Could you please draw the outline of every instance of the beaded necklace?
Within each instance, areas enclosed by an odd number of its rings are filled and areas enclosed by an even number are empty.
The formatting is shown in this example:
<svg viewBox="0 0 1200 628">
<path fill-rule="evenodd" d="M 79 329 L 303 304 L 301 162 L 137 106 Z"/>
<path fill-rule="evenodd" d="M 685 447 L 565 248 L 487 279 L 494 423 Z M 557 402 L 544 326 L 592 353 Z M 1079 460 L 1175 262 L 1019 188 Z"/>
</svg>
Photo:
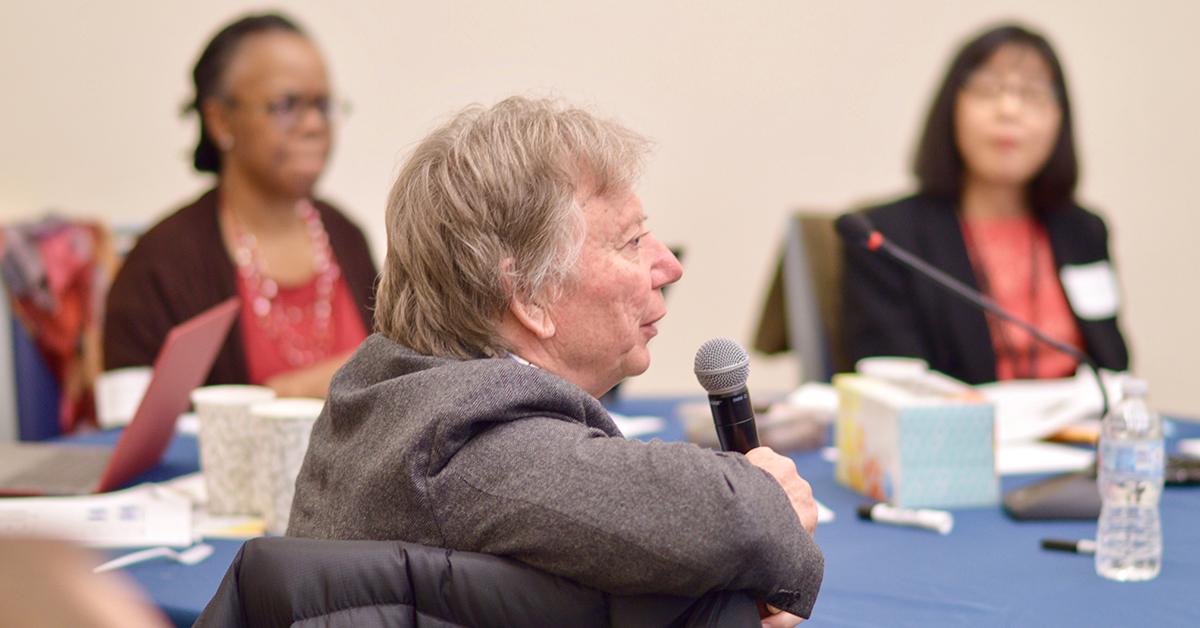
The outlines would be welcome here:
<svg viewBox="0 0 1200 628">
<path fill-rule="evenodd" d="M 234 236 L 235 260 L 239 275 L 243 279 L 251 306 L 259 327 L 264 331 L 281 356 L 290 366 L 299 367 L 309 365 L 328 355 L 333 344 L 332 315 L 333 290 L 340 275 L 340 269 L 334 261 L 328 237 L 318 212 L 311 202 L 303 200 L 296 204 L 296 214 L 304 223 L 313 251 L 313 268 L 316 274 L 315 285 L 316 298 L 312 302 L 299 306 L 278 303 L 279 286 L 269 275 L 255 236 L 244 230 L 235 213 L 225 208 Z M 311 333 L 306 333 L 305 324 L 312 321 Z"/>
</svg>

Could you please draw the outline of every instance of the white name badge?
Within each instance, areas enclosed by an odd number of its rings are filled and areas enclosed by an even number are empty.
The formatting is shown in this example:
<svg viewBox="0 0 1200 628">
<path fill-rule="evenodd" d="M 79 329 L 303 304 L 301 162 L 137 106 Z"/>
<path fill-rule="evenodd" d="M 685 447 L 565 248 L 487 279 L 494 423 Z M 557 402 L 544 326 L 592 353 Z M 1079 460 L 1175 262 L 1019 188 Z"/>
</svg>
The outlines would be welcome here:
<svg viewBox="0 0 1200 628">
<path fill-rule="evenodd" d="M 1072 309 L 1079 318 L 1086 320 L 1103 320 L 1115 317 L 1118 312 L 1120 299 L 1116 276 L 1109 261 L 1102 261 L 1081 265 L 1065 265 L 1060 272 L 1060 280 L 1067 298 Z"/>
</svg>

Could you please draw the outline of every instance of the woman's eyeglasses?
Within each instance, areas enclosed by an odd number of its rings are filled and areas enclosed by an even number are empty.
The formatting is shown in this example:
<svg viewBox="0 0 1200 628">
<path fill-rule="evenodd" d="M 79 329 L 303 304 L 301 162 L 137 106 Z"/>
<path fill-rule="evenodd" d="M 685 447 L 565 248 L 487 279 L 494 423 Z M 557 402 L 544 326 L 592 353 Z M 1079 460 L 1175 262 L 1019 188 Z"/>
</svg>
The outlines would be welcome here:
<svg viewBox="0 0 1200 628">
<path fill-rule="evenodd" d="M 963 92 L 977 99 L 990 102 L 998 102 L 1005 93 L 1010 93 L 1017 97 L 1022 103 L 1034 107 L 1043 108 L 1058 103 L 1058 94 L 1053 84 L 1048 81 L 1034 81 L 1009 80 L 997 74 L 989 73 L 978 73 L 969 77 L 962 87 Z"/>
<path fill-rule="evenodd" d="M 235 107 L 243 106 L 250 110 L 267 114 L 282 131 L 291 131 L 297 127 L 309 109 L 315 109 L 327 123 L 334 124 L 342 121 L 352 111 L 348 101 L 336 100 L 327 95 L 311 96 L 304 96 L 297 94 L 286 94 L 260 104 L 244 104 L 232 98 L 226 98 L 225 102 L 228 106 Z"/>
</svg>

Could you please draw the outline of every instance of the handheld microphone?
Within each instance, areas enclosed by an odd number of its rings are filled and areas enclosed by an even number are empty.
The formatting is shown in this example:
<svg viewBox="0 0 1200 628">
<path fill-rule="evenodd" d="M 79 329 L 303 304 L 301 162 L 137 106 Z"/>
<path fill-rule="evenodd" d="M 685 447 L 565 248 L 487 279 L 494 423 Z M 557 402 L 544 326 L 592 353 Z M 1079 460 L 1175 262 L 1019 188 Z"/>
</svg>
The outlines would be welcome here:
<svg viewBox="0 0 1200 628">
<path fill-rule="evenodd" d="M 708 393 L 710 407 L 719 441 L 722 450 L 745 453 L 759 446 L 754 414 L 746 384 L 749 373 L 749 358 L 745 349 L 731 339 L 718 337 L 705 342 L 695 354 L 694 371 L 700 384 Z"/>
<path fill-rule="evenodd" d="M 1073 358 L 1089 367 L 1100 390 L 1102 405 L 1102 417 L 1109 413 L 1109 399 L 1097 366 L 1091 358 L 1074 347 L 1049 337 L 1037 327 L 1011 314 L 985 295 L 961 282 L 906 250 L 890 242 L 877 230 L 866 216 L 860 213 L 851 213 L 839 217 L 835 222 L 835 229 L 848 244 L 862 247 L 871 252 L 882 252 L 943 288 L 972 304 L 1025 331 L 1037 340 Z"/>
</svg>

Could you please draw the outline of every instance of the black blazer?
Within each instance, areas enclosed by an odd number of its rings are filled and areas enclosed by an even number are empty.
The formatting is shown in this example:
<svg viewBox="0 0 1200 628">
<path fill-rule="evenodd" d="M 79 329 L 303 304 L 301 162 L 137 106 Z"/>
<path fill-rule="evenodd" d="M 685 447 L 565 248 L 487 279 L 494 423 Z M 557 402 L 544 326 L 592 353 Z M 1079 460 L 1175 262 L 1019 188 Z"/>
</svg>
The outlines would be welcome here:
<svg viewBox="0 0 1200 628">
<path fill-rule="evenodd" d="M 889 259 L 857 247 L 844 248 L 843 304 L 845 345 L 853 360 L 874 356 L 910 356 L 925 359 L 932 368 L 969 383 L 994 382 L 996 357 L 985 315 L 970 304 Z M 968 256 L 954 203 L 918 195 L 862 211 L 886 238 L 970 286 L 979 288 Z M 1074 205 L 1041 214 L 1041 219 L 1047 231 L 1057 269 L 1109 259 L 1107 228 L 1100 217 Z M 1100 367 L 1126 371 L 1129 363 L 1128 352 L 1116 317 L 1102 320 L 1083 320 L 1075 313 L 1087 353 Z"/>
</svg>

